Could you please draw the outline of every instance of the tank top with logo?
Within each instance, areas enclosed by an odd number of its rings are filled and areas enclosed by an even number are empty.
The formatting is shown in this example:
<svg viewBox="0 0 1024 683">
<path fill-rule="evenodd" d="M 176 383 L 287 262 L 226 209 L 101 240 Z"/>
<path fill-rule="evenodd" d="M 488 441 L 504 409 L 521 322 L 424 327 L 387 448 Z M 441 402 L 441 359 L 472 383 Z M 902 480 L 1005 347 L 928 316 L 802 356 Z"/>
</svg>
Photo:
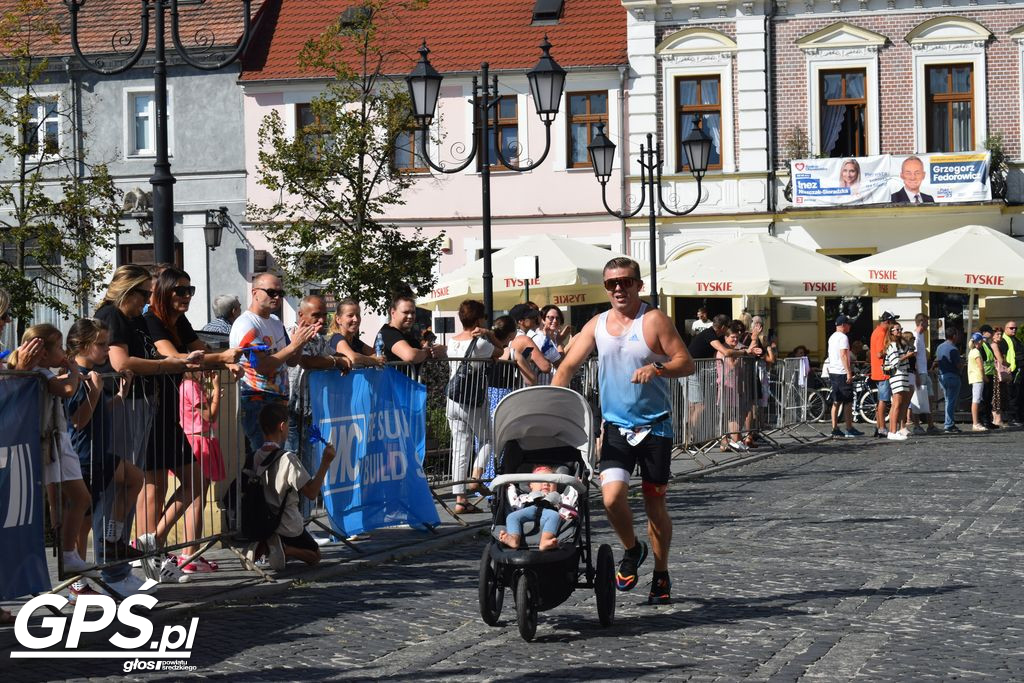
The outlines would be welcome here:
<svg viewBox="0 0 1024 683">
<path fill-rule="evenodd" d="M 637 369 L 656 361 L 665 362 L 669 357 L 652 351 L 644 339 L 643 320 L 648 305 L 641 304 L 639 311 L 627 330 L 621 336 L 612 336 L 607 329 L 608 311 L 600 315 L 595 330 L 595 338 L 599 362 L 599 389 L 603 420 L 619 427 L 632 428 L 653 425 L 651 433 L 657 436 L 672 437 L 670 414 L 670 386 L 667 378 L 655 377 L 647 384 L 634 384 L 630 380 Z"/>
</svg>

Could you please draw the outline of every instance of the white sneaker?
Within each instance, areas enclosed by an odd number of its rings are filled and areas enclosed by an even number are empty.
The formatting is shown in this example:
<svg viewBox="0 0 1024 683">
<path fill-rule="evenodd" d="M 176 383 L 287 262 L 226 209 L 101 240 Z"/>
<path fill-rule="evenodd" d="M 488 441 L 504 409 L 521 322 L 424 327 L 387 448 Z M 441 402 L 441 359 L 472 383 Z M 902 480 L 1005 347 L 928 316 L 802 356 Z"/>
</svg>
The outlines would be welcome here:
<svg viewBox="0 0 1024 683">
<path fill-rule="evenodd" d="M 94 565 L 90 565 L 80 558 L 76 552 L 72 551 L 63 554 L 63 570 L 65 576 L 80 575 L 95 578 L 100 573 L 96 570 Z"/>
<path fill-rule="evenodd" d="M 145 552 L 151 550 L 155 550 L 157 547 L 155 533 L 147 533 L 136 538 L 133 544 L 136 549 Z M 151 570 L 149 567 L 153 558 L 132 561 L 131 566 L 134 568 L 142 568 L 147 577 L 156 580 L 155 572 L 159 565 L 158 561 L 155 568 Z"/>
<path fill-rule="evenodd" d="M 161 560 L 155 579 L 161 583 L 184 583 L 188 582 L 190 577 L 179 568 L 176 559 L 168 556 Z"/>
<path fill-rule="evenodd" d="M 898 432 L 901 434 L 905 437 L 907 437 L 911 436 L 911 432 L 905 427 Z"/>
<path fill-rule="evenodd" d="M 989 431 L 987 427 L 982 424 L 974 424 L 972 428 L 974 432 L 975 431 L 981 432 L 988 431 Z"/>
<path fill-rule="evenodd" d="M 108 583 L 110 590 L 122 597 L 126 598 L 141 591 L 146 582 L 139 578 L 133 572 L 120 581 Z"/>
<path fill-rule="evenodd" d="M 887 440 L 903 441 L 907 441 L 907 436 L 899 432 L 889 432 L 887 436 Z"/>
<path fill-rule="evenodd" d="M 282 543 L 279 534 L 273 534 L 267 540 L 268 549 L 267 553 L 267 557 L 270 567 L 275 570 L 279 571 L 284 569 L 286 564 L 286 560 Z"/>
</svg>

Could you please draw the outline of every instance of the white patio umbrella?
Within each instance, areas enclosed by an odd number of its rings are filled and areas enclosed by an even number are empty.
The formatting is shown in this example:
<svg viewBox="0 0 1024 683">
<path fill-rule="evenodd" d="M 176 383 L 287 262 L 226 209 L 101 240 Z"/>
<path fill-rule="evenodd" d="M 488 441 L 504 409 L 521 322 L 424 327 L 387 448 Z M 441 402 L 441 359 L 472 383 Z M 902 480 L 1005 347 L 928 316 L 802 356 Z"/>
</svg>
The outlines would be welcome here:
<svg viewBox="0 0 1024 683">
<path fill-rule="evenodd" d="M 856 296 L 866 293 L 865 285 L 842 269 L 841 264 L 834 259 L 803 248 L 764 233 L 756 233 L 712 246 L 669 263 L 658 275 L 659 287 L 663 293 L 678 296 Z"/>
<path fill-rule="evenodd" d="M 540 304 L 572 305 L 598 303 L 608 301 L 603 289 L 603 269 L 607 261 L 622 254 L 571 238 L 541 234 L 526 236 L 492 254 L 492 262 L 494 305 L 496 309 L 506 309 L 525 300 L 524 281 L 516 278 L 514 266 L 516 258 L 524 256 L 538 256 L 540 277 L 530 282 L 530 298 Z M 430 294 L 417 300 L 417 306 L 447 309 L 455 308 L 464 299 L 473 297 L 481 298 L 483 290 L 483 260 L 479 259 L 442 277 Z"/>
<path fill-rule="evenodd" d="M 865 282 L 940 288 L 964 288 L 969 294 L 967 332 L 971 328 L 974 296 L 979 291 L 994 294 L 1015 294 L 1024 288 L 1024 243 L 986 226 L 969 225 L 876 254 L 844 265 L 846 271 Z"/>
</svg>

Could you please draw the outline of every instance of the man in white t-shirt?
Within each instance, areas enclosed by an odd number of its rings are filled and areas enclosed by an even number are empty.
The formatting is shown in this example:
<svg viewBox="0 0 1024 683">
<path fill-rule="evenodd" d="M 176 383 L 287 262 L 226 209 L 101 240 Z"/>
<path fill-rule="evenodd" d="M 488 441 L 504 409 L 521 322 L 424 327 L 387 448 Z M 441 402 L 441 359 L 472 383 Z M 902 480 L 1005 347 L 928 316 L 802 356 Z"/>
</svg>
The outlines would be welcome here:
<svg viewBox="0 0 1024 683">
<path fill-rule="evenodd" d="M 243 429 L 252 453 L 263 444 L 258 422 L 260 409 L 268 403 L 288 404 L 289 392 L 287 366 L 297 363 L 303 348 L 319 331 L 319 325 L 300 322 L 295 328 L 293 340 L 289 338 L 280 319 L 273 313 L 279 313 L 285 292 L 280 279 L 271 273 L 262 273 L 255 277 L 252 284 L 252 298 L 249 308 L 233 322 L 229 342 L 231 347 L 244 349 L 256 346 L 266 346 L 262 350 L 243 353 L 239 361 L 245 372 L 240 383 L 240 415 Z"/>
<path fill-rule="evenodd" d="M 854 438 L 863 434 L 854 428 L 852 422 L 852 405 L 854 398 L 852 363 L 848 333 L 851 328 L 851 321 L 844 315 L 839 315 L 836 320 L 836 330 L 828 340 L 828 353 L 826 361 L 826 368 L 830 379 L 832 392 L 832 405 L 831 410 L 832 436 L 839 438 Z M 842 410 L 846 428 L 845 432 L 838 427 L 839 414 Z"/>
<path fill-rule="evenodd" d="M 929 319 L 927 315 L 920 313 L 915 316 L 915 384 L 909 407 L 910 419 L 914 426 L 912 431 L 914 435 L 935 434 L 941 433 L 935 426 L 931 412 L 930 398 L 932 391 L 931 379 L 928 373 L 929 367 L 926 343 L 926 335 L 928 328 Z M 927 431 L 921 427 L 922 415 L 926 418 L 928 427 Z"/>
<path fill-rule="evenodd" d="M 691 325 L 691 334 L 695 337 L 701 332 L 713 326 L 713 322 L 709 318 L 707 310 L 704 306 L 697 309 L 697 318 Z"/>
</svg>

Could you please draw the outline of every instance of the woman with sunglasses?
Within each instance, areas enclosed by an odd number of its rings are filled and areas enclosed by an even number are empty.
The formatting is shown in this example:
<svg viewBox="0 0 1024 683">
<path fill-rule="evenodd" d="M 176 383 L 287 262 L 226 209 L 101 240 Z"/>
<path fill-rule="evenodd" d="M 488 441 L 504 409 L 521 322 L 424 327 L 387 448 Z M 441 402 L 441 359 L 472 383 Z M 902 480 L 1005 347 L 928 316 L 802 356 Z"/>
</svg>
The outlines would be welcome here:
<svg viewBox="0 0 1024 683">
<path fill-rule="evenodd" d="M 158 405 L 150 451 L 144 466 L 145 482 L 142 497 L 145 503 L 144 512 L 136 521 L 140 532 L 154 533 L 157 544 L 162 544 L 168 532 L 178 518 L 185 513 L 185 541 L 194 541 L 202 535 L 203 505 L 209 480 L 204 477 L 180 422 L 179 405 L 179 390 L 183 377 L 179 372 L 157 377 Z M 163 357 L 183 360 L 209 368 L 237 362 L 241 352 L 238 348 L 211 353 L 208 346 L 197 336 L 186 316 L 195 290 L 187 273 L 174 267 L 166 267 L 157 277 L 150 308 L 143 316 L 157 352 Z M 217 567 L 201 558 L 194 562 L 190 558 L 198 549 L 194 545 L 185 548 L 177 565 L 186 573 L 213 571 Z M 173 471 L 180 482 L 167 506 L 168 470 Z M 164 524 L 160 524 L 161 512 Z"/>
<path fill-rule="evenodd" d="M 105 323 L 109 332 L 109 363 L 113 370 L 120 373 L 129 384 L 123 401 L 113 404 L 114 451 L 118 457 L 143 470 L 156 446 L 153 437 L 153 426 L 158 398 L 157 374 L 180 373 L 194 366 L 184 358 L 160 356 L 141 313 L 152 297 L 153 278 L 146 268 L 136 265 L 123 265 L 116 270 L 94 317 Z M 147 575 L 156 580 L 172 582 L 180 580 L 182 575 L 175 562 L 159 558 L 143 562 Z M 146 497 L 141 495 L 136 505 L 137 533 L 140 537 L 149 530 Z M 166 533 L 167 523 L 163 530 L 154 522 L 155 531 Z M 141 538 L 136 547 L 147 544 Z"/>
</svg>

